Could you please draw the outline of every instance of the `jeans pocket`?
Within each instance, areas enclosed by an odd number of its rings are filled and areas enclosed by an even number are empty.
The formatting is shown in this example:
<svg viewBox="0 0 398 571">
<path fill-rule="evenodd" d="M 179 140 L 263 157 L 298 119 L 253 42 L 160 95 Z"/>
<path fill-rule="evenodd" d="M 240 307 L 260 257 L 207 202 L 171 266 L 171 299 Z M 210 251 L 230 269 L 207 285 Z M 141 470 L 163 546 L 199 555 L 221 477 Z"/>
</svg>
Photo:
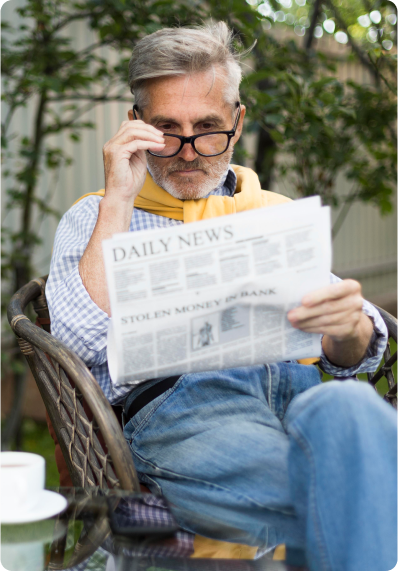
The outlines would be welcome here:
<svg viewBox="0 0 398 571">
<path fill-rule="evenodd" d="M 172 387 L 148 403 L 130 419 L 125 428 L 131 425 L 131 427 L 128 432 L 129 434 L 129 439 L 130 443 L 134 440 L 135 436 L 139 434 L 156 412 L 171 395 L 174 394 L 180 385 L 185 375 L 182 375 Z"/>
</svg>

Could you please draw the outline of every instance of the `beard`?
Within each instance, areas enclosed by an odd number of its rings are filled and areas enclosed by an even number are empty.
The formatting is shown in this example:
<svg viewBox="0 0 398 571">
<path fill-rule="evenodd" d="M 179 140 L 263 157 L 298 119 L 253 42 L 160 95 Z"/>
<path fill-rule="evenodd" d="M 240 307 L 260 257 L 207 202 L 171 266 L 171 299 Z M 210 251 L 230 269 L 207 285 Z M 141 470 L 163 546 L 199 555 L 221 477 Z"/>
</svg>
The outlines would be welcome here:
<svg viewBox="0 0 398 571">
<path fill-rule="evenodd" d="M 155 183 L 165 190 L 173 197 L 184 200 L 193 199 L 199 199 L 205 197 L 219 185 L 232 158 L 233 152 L 233 147 L 218 157 L 218 160 L 213 163 L 206 162 L 203 157 L 199 156 L 192 161 L 186 161 L 181 158 L 176 158 L 174 162 L 162 165 L 162 159 L 154 157 L 147 152 L 147 160 L 150 173 Z M 181 176 L 172 173 L 184 170 L 195 170 L 200 169 L 203 173 L 199 182 L 196 175 L 191 176 L 187 175 Z"/>
</svg>

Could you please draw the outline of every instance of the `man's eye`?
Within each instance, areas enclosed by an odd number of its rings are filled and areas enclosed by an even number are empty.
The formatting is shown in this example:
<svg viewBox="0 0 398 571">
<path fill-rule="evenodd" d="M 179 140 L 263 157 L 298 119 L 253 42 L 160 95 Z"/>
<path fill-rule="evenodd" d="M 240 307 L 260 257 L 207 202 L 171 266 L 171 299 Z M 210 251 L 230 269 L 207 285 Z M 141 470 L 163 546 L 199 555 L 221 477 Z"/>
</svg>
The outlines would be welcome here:
<svg viewBox="0 0 398 571">
<path fill-rule="evenodd" d="M 204 130 L 210 130 L 214 129 L 214 124 L 210 123 L 206 123 L 208 122 L 201 124 L 201 128 Z"/>
<path fill-rule="evenodd" d="M 163 124 L 158 126 L 157 128 L 162 131 L 172 130 L 173 126 L 171 123 L 166 123 L 168 124 Z"/>
</svg>

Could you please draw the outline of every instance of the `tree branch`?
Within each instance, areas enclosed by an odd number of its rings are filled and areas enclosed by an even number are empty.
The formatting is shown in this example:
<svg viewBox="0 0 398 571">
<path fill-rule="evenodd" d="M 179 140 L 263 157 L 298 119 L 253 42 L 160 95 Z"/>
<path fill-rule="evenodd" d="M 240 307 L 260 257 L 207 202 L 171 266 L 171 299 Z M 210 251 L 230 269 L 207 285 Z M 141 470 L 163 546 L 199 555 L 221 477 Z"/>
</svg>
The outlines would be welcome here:
<svg viewBox="0 0 398 571">
<path fill-rule="evenodd" d="M 378 74 L 379 78 L 383 81 L 389 90 L 396 96 L 397 92 L 397 88 L 391 85 L 384 75 L 383 74 L 379 72 Z"/>
<path fill-rule="evenodd" d="M 52 199 L 55 194 L 60 177 L 61 167 L 63 165 L 59 165 L 53 175 L 51 182 L 44 198 L 44 200 L 48 205 Z M 47 215 L 47 213 L 42 210 L 41 214 L 36 223 L 36 230 L 39 234 L 41 226 Z"/>
<path fill-rule="evenodd" d="M 23 203 L 21 204 L 20 235 L 17 242 L 13 246 L 13 252 L 19 251 L 20 259 L 15 262 L 13 270 L 14 276 L 14 291 L 18 290 L 29 281 L 30 275 L 30 264 L 32 248 L 34 247 L 31 240 L 30 230 L 32 217 L 32 207 L 37 180 L 38 167 L 41 154 L 41 148 L 44 134 L 43 129 L 43 124 L 47 102 L 46 97 L 46 90 L 44 89 L 40 94 L 35 117 L 34 126 L 34 132 L 32 144 L 32 149 L 25 172 L 29 172 L 30 176 L 24 181 L 25 187 L 23 193 Z"/>
<path fill-rule="evenodd" d="M 344 222 L 355 199 L 357 195 L 357 191 L 353 190 L 355 191 L 347 197 L 334 224 L 332 230 L 332 239 L 335 239 Z"/>
<path fill-rule="evenodd" d="M 307 33 L 305 37 L 306 38 L 305 43 L 305 48 L 308 52 L 311 49 L 314 36 L 314 32 L 319 15 L 322 0 L 315 0 L 312 13 L 310 26 Z"/>
<path fill-rule="evenodd" d="M 380 73 L 379 69 L 382 56 L 382 51 L 379 57 L 376 62 L 373 61 L 370 54 L 369 53 L 369 58 L 374 66 L 376 71 L 377 71 L 379 77 L 380 77 Z M 362 0 L 362 2 L 369 15 L 372 10 L 372 6 L 369 4 L 368 0 Z M 381 44 L 382 32 L 379 25 L 376 25 L 377 35 L 379 43 Z M 377 7 L 375 5 L 374 9 Z"/>
<path fill-rule="evenodd" d="M 74 14 L 67 17 L 62 20 L 52 29 L 52 33 L 56 32 L 75 20 L 82 19 L 95 15 L 95 11 L 86 11 L 88 12 L 83 12 L 78 14 Z"/>
<path fill-rule="evenodd" d="M 12 104 L 11 103 L 5 119 L 3 123 L 2 124 L 2 131 L 3 131 L 2 135 L 5 136 L 8 130 L 12 117 L 14 113 L 17 108 L 18 107 L 24 104 L 24 102 L 28 100 L 30 96 L 30 94 L 29 94 L 25 96 L 20 100 Z"/>
<path fill-rule="evenodd" d="M 346 24 L 338 9 L 337 9 L 332 0 L 325 0 L 329 6 L 334 15 L 339 27 L 343 29 L 347 35 L 350 46 L 361 62 L 371 73 L 375 79 L 378 84 L 379 80 L 379 75 L 378 71 L 374 66 L 371 61 L 367 58 L 365 54 L 356 43 L 349 32 Z"/>
<path fill-rule="evenodd" d="M 3 123 L 2 124 L 2 137 L 5 137 L 7 133 L 12 117 L 16 108 L 16 104 L 12 104 L 14 105 L 10 105 L 10 107 L 8 111 L 5 119 Z"/>
<path fill-rule="evenodd" d="M 99 97 L 94 99 L 93 98 L 89 98 L 90 103 L 79 108 L 70 120 L 50 126 L 46 127 L 45 131 L 46 135 L 52 132 L 56 132 L 61 129 L 67 129 L 73 127 L 73 123 L 83 115 L 92 109 L 93 109 L 93 105 L 97 105 L 99 103 L 103 101 L 119 101 L 122 99 L 117 97 L 113 98 Z M 131 99 L 124 100 L 131 103 Z"/>
<path fill-rule="evenodd" d="M 43 121 L 47 102 L 46 91 L 43 91 L 40 96 L 35 119 L 35 125 L 33 149 L 33 154 L 29 168 L 30 172 L 33 174 L 32 181 L 28 183 L 26 190 L 26 198 L 22 214 L 21 226 L 27 235 L 30 227 L 31 217 L 31 202 L 32 202 L 35 185 L 34 179 L 36 175 L 36 172 L 39 160 L 41 146 L 44 133 L 43 132 Z M 26 247 L 27 243 L 25 239 L 24 240 L 23 246 Z"/>
<path fill-rule="evenodd" d="M 79 52 L 75 52 L 70 58 L 65 60 L 60 66 L 60 68 L 64 68 L 71 64 L 75 65 L 82 56 L 86 56 L 91 52 L 98 48 L 109 45 L 112 42 L 104 40 L 92 44 Z"/>
</svg>

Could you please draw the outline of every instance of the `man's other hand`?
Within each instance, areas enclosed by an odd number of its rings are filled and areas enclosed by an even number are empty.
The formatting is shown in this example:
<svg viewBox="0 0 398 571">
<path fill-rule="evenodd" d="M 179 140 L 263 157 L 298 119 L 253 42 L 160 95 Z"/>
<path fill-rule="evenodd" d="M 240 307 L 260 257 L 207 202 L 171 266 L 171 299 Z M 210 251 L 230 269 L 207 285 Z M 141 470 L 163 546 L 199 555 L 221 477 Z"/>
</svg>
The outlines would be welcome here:
<svg viewBox="0 0 398 571">
<path fill-rule="evenodd" d="M 114 200 L 131 206 L 142 188 L 144 183 L 147 170 L 147 164 L 145 150 L 161 151 L 164 147 L 163 133 L 151 125 L 147 124 L 140 120 L 128 121 L 123 122 L 115 136 L 106 143 L 103 148 L 103 153 L 105 177 L 105 201 Z"/>
<path fill-rule="evenodd" d="M 297 328 L 310 333 L 318 333 L 328 335 L 336 340 L 341 341 L 356 336 L 358 327 L 364 315 L 362 311 L 363 298 L 360 284 L 353 280 L 343 280 L 343 281 L 323 287 L 303 297 L 301 306 L 292 310 L 288 314 L 288 318 L 293 327 Z"/>
<path fill-rule="evenodd" d="M 363 300 L 361 286 L 357 281 L 349 279 L 318 289 L 303 297 L 301 306 L 292 310 L 288 314 L 288 318 L 293 327 L 306 332 L 323 334 L 323 348 L 330 361 L 340 366 L 352 366 L 361 360 L 365 353 L 373 331 L 373 322 L 362 311 Z"/>
</svg>

